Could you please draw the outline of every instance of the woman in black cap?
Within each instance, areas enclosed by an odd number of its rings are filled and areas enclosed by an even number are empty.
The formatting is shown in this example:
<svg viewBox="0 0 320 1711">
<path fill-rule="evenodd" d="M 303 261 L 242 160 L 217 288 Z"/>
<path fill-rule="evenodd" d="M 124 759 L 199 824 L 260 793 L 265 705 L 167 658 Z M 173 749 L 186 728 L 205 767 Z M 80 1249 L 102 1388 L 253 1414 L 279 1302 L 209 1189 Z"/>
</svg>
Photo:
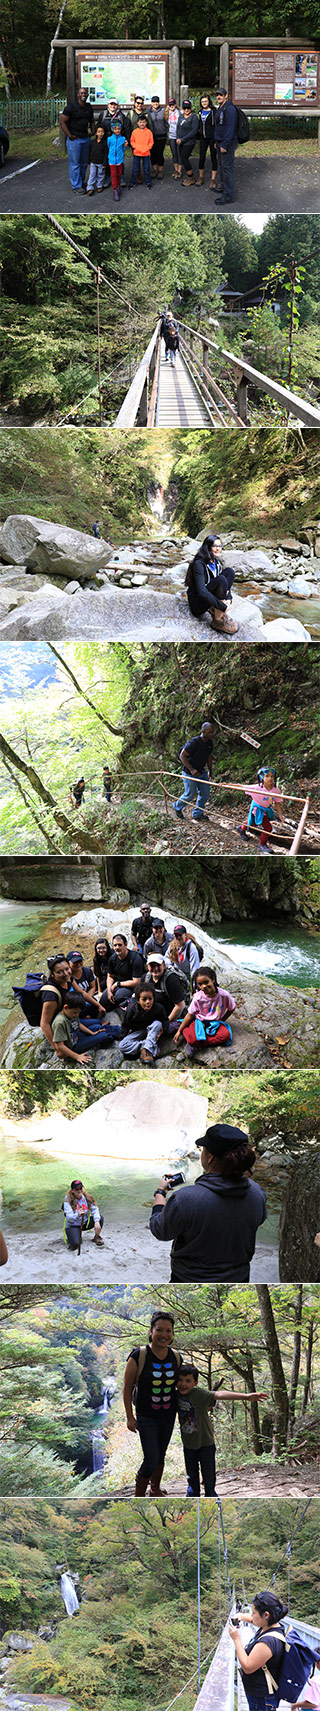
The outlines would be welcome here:
<svg viewBox="0 0 320 1711">
<path fill-rule="evenodd" d="M 285 1630 L 281 1620 L 287 1613 L 288 1606 L 277 1597 L 275 1593 L 267 1589 L 255 1595 L 251 1608 L 250 1616 L 242 1618 L 256 1631 L 245 1646 L 239 1630 L 231 1618 L 229 1625 L 229 1634 L 235 1645 L 244 1689 L 250 1711 L 265 1711 L 277 1707 L 279 1700 L 278 1685 L 284 1659 L 284 1648 Z M 267 1680 L 268 1671 L 272 1681 L 272 1687 Z"/>
<path fill-rule="evenodd" d="M 218 1282 L 246 1282 L 250 1280 L 250 1262 L 254 1254 L 257 1229 L 267 1218 L 266 1196 L 260 1185 L 247 1178 L 255 1162 L 255 1153 L 246 1134 L 238 1128 L 218 1123 L 210 1127 L 197 1143 L 201 1150 L 202 1174 L 193 1185 L 180 1187 L 166 1198 L 169 1191 L 168 1177 L 163 1177 L 155 1194 L 150 1223 L 151 1233 L 160 1241 L 172 1240 L 171 1261 L 171 1282 L 213 1281 Z"/>
<path fill-rule="evenodd" d="M 212 627 L 217 631 L 229 635 L 237 633 L 239 626 L 227 616 L 227 609 L 232 600 L 232 586 L 235 579 L 235 573 L 231 567 L 223 567 L 221 561 L 222 542 L 220 536 L 215 534 L 208 534 L 190 564 L 185 579 L 189 606 L 192 614 L 200 619 L 207 610 L 211 617 Z"/>
</svg>

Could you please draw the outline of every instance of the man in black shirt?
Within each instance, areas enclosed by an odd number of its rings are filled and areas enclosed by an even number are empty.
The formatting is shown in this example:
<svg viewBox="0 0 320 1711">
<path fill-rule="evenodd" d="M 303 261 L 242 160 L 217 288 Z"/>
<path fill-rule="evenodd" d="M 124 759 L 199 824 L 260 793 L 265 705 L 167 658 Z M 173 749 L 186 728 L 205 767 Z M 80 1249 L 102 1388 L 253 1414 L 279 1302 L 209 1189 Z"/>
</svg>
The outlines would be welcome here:
<svg viewBox="0 0 320 1711">
<path fill-rule="evenodd" d="M 107 1009 L 120 1004 L 122 1009 L 134 995 L 139 982 L 143 975 L 143 956 L 129 948 L 126 937 L 121 934 L 116 934 L 112 939 L 113 949 L 109 964 L 106 993 L 101 994 L 101 1005 Z"/>
<path fill-rule="evenodd" d="M 61 128 L 67 138 L 67 148 L 69 160 L 69 172 L 71 187 L 74 192 L 80 192 L 85 189 L 85 181 L 89 150 L 89 139 L 88 130 L 94 136 L 94 114 L 92 106 L 87 101 L 87 89 L 80 89 L 77 99 L 73 102 L 68 102 L 60 117 Z"/>
<path fill-rule="evenodd" d="M 145 943 L 152 932 L 154 923 L 151 913 L 151 907 L 149 903 L 142 903 L 140 907 L 140 915 L 132 920 L 131 931 L 132 942 L 135 950 L 143 952 Z"/>
<path fill-rule="evenodd" d="M 212 774 L 212 755 L 214 730 L 212 724 L 207 721 L 202 724 L 200 733 L 186 743 L 180 751 L 179 757 L 182 763 L 182 775 L 184 787 L 184 794 L 174 802 L 174 808 L 178 817 L 183 818 L 183 806 L 191 801 L 195 802 L 193 809 L 192 818 L 197 821 L 207 819 L 204 810 L 210 795 L 209 779 Z"/>
<path fill-rule="evenodd" d="M 157 953 L 149 953 L 147 961 L 147 968 L 146 981 L 151 981 L 168 1017 L 170 1035 L 176 1031 L 177 1021 L 187 1010 L 187 1004 L 186 1000 L 190 992 L 190 984 L 186 976 L 175 968 L 167 968 L 163 957 Z"/>
</svg>

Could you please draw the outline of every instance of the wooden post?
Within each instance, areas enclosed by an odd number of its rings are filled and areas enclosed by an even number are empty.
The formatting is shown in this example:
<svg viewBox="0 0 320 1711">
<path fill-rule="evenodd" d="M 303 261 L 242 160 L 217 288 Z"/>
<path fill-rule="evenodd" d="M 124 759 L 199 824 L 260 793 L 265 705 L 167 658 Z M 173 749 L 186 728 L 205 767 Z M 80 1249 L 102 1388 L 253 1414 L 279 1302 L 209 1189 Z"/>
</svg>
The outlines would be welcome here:
<svg viewBox="0 0 320 1711">
<path fill-rule="evenodd" d="M 246 426 L 248 422 L 248 414 L 247 383 L 244 374 L 238 371 L 237 386 L 237 408 L 240 419 Z"/>
<path fill-rule="evenodd" d="M 96 276 L 97 290 L 97 330 L 98 352 L 98 382 L 99 404 L 99 423 L 101 426 L 102 420 L 102 404 L 101 381 L 101 360 L 100 337 L 100 303 L 99 292 L 101 277 L 100 270 L 98 267 Z"/>
<path fill-rule="evenodd" d="M 298 851 L 300 846 L 301 840 L 309 809 L 310 800 L 309 796 L 307 796 L 300 820 L 289 852 L 290 856 L 294 856 Z"/>
<path fill-rule="evenodd" d="M 208 345 L 205 339 L 203 337 L 202 342 L 202 360 L 203 378 L 206 379 L 209 371 L 208 366 Z"/>
<path fill-rule="evenodd" d="M 219 74 L 220 86 L 226 88 L 228 95 L 229 89 L 229 41 L 225 41 L 221 44 L 220 51 L 220 61 Z"/>
</svg>

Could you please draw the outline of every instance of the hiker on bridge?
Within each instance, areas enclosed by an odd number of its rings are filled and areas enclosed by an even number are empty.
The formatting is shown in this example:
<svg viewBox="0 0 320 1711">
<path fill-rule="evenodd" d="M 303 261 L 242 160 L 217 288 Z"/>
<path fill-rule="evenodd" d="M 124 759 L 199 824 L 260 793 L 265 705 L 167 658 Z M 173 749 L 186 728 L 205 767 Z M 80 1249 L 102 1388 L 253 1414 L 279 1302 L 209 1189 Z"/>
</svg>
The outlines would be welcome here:
<svg viewBox="0 0 320 1711">
<path fill-rule="evenodd" d="M 264 856 L 272 853 L 268 840 L 272 826 L 272 822 L 276 813 L 282 825 L 285 823 L 282 808 L 282 794 L 278 787 L 276 769 L 267 765 L 259 768 L 257 774 L 257 788 L 253 787 L 252 794 L 252 801 L 247 819 L 236 828 L 242 839 L 246 840 L 248 831 L 252 827 L 260 830 L 258 854 Z"/>
<path fill-rule="evenodd" d="M 201 94 L 200 99 L 199 121 L 198 130 L 200 139 L 199 156 L 199 174 L 196 187 L 203 186 L 204 180 L 204 171 L 207 152 L 209 147 L 211 162 L 211 179 L 210 190 L 213 191 L 216 185 L 217 173 L 217 150 L 215 140 L 215 111 L 209 94 Z"/>
<path fill-rule="evenodd" d="M 104 1223 L 104 1218 L 100 1212 L 94 1196 L 85 1189 L 81 1179 L 73 1179 L 64 1199 L 63 1206 L 65 1225 L 65 1235 L 67 1243 L 71 1250 L 80 1253 L 82 1230 L 94 1230 L 93 1244 L 101 1249 L 104 1245 L 102 1238 L 102 1230 Z"/>
<path fill-rule="evenodd" d="M 210 613 L 212 626 L 218 633 L 230 635 L 237 633 L 239 625 L 228 617 L 227 608 L 231 605 L 232 597 L 231 591 L 235 577 L 235 573 L 231 566 L 222 566 L 220 558 L 222 543 L 220 536 L 208 533 L 190 564 L 185 579 L 188 602 L 192 615 L 200 619 L 206 612 Z"/>
<path fill-rule="evenodd" d="M 193 801 L 192 819 L 198 821 L 207 820 L 204 810 L 210 796 L 210 787 L 209 780 L 212 774 L 212 759 L 214 728 L 208 720 L 202 724 L 199 735 L 192 738 L 184 744 L 179 753 L 179 758 L 182 763 L 182 773 L 184 792 L 173 804 L 175 812 L 179 818 L 183 818 L 183 807 Z"/>
<path fill-rule="evenodd" d="M 171 366 L 175 365 L 176 352 L 179 350 L 179 336 L 178 325 L 173 316 L 171 311 L 167 310 L 162 318 L 160 330 L 160 337 L 163 338 L 165 345 L 165 362 L 170 355 Z"/>
<path fill-rule="evenodd" d="M 203 965 L 196 971 L 194 983 L 195 989 L 186 1014 L 183 1018 L 174 1037 L 177 1045 L 182 1037 L 185 1043 L 186 1055 L 193 1060 L 197 1045 L 212 1047 L 232 1045 L 232 1031 L 227 1019 L 235 1009 L 235 1001 L 230 993 L 218 986 L 215 969 Z"/>
<path fill-rule="evenodd" d="M 287 1614 L 287 1606 L 272 1592 L 266 1590 L 254 1596 L 250 1616 L 245 1618 L 256 1631 L 253 1637 L 245 1647 L 238 1628 L 233 1625 L 232 1618 L 229 1624 L 229 1634 L 234 1643 L 240 1666 L 243 1684 L 250 1711 L 265 1711 L 278 1705 L 279 1696 L 277 1689 L 283 1662 L 285 1630 L 280 1619 Z M 265 1671 L 269 1670 L 273 1685 L 269 1692 Z M 268 1639 L 268 1629 L 273 1631 Z"/>
<path fill-rule="evenodd" d="M 235 106 L 229 99 L 225 88 L 221 87 L 216 94 L 215 139 L 221 185 L 221 191 L 215 199 L 218 204 L 223 205 L 233 202 L 235 197 L 234 176 L 234 159 L 237 142 L 237 110 Z"/>
<path fill-rule="evenodd" d="M 209 1127 L 206 1133 L 196 1143 L 201 1150 L 202 1175 L 191 1185 L 185 1185 L 173 1191 L 167 1201 L 169 1190 L 168 1176 L 163 1176 L 156 1191 L 149 1225 L 151 1232 L 158 1241 L 172 1241 L 171 1258 L 171 1281 L 176 1283 L 197 1282 L 248 1282 L 250 1278 L 250 1262 L 254 1255 L 257 1230 L 267 1217 L 267 1207 L 265 1193 L 259 1184 L 247 1178 L 255 1162 L 255 1152 L 246 1133 L 236 1127 L 219 1123 Z"/>
<path fill-rule="evenodd" d="M 75 102 L 68 102 L 60 116 L 60 126 L 66 137 L 69 162 L 69 174 L 71 187 L 74 192 L 85 192 L 85 182 L 89 151 L 89 134 L 94 137 L 95 129 L 93 108 L 87 99 L 88 90 L 82 87 Z"/>
<path fill-rule="evenodd" d="M 161 1489 L 161 1478 L 163 1471 L 166 1451 L 172 1436 L 177 1409 L 176 1382 L 182 1362 L 181 1353 L 173 1348 L 174 1319 L 171 1313 L 156 1309 L 152 1316 L 147 1348 L 134 1347 L 131 1351 L 125 1369 L 123 1395 L 128 1430 L 139 1434 L 143 1452 L 143 1460 L 136 1477 L 135 1496 L 145 1496 L 149 1483 L 151 1496 L 166 1495 Z M 136 1416 L 133 1410 L 133 1402 L 136 1408 Z"/>
</svg>

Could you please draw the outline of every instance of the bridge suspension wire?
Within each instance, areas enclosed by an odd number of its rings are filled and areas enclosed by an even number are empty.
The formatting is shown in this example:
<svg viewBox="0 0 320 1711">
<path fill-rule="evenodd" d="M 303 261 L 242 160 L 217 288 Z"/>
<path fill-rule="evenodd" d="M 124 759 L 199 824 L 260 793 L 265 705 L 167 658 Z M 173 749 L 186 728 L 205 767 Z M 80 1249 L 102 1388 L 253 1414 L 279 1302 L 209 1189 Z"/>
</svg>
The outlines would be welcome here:
<svg viewBox="0 0 320 1711">
<path fill-rule="evenodd" d="M 201 1685 L 200 1677 L 204 1667 L 216 1650 L 216 1643 L 200 1662 L 200 1508 L 199 1510 L 200 1501 L 198 1497 L 197 1502 L 197 1579 L 198 1601 L 198 1663 L 194 1672 L 166 1707 L 153 1708 L 153 1711 L 171 1711 L 171 1707 L 177 1703 L 198 1675 L 198 1684 L 199 1690 Z M 221 1568 L 220 1529 L 222 1534 L 225 1571 L 225 1621 L 227 1620 L 232 1603 L 233 1598 L 228 1567 L 228 1551 L 225 1532 L 221 1498 L 216 1498 L 219 1519 L 218 1532 L 218 1561 L 219 1583 L 219 1640 L 221 1636 Z"/>
<path fill-rule="evenodd" d="M 99 270 L 100 274 L 100 279 L 117 298 L 132 312 L 133 305 L 118 289 L 113 286 L 111 282 L 105 275 L 102 269 L 100 269 L 97 263 L 93 263 L 87 255 L 85 251 L 79 246 L 53 214 L 46 213 L 45 217 L 63 237 L 81 258 L 96 277 Z M 135 312 L 142 321 L 144 317 L 136 307 Z"/>
<path fill-rule="evenodd" d="M 283 1562 L 287 1561 L 288 1595 L 288 1609 L 290 1612 L 291 1577 L 291 1557 L 292 1543 L 301 1525 L 305 1515 L 311 1503 L 311 1498 L 309 1498 L 304 1506 L 302 1513 L 287 1543 L 286 1548 L 280 1559 L 276 1569 L 272 1575 L 272 1580 L 273 1588 L 275 1588 L 276 1577 Z"/>
</svg>

